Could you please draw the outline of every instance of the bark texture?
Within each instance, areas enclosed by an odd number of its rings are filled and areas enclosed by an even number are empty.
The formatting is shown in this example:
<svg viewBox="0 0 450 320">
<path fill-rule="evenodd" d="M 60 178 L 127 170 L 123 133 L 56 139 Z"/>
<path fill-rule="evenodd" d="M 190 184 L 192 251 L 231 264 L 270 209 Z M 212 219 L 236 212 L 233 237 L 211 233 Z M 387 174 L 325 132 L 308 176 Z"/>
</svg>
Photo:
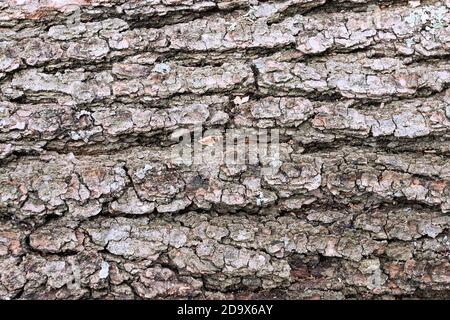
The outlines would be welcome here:
<svg viewBox="0 0 450 320">
<path fill-rule="evenodd" d="M 280 298 L 292 299 L 405 298 L 450 298 L 449 230 L 450 194 L 450 12 L 450 1 L 287 0 L 283 1 L 231 0 L 3 0 L 0 4 L 0 299 Z M 173 163 L 171 156 L 174 145 L 168 136 L 180 127 L 190 130 L 201 122 L 206 129 L 279 128 L 281 163 L 276 171 L 261 173 L 262 164 L 214 167 L 208 162 L 190 166 Z M 212 140 L 197 141 L 207 147 Z"/>
</svg>

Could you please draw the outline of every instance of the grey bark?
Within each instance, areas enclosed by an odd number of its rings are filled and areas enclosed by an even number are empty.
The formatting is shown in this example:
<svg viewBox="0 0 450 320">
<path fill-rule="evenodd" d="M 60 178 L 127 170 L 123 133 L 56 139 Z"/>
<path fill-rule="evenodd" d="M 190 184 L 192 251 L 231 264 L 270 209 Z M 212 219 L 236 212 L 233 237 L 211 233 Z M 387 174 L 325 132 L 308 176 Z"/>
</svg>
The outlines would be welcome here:
<svg viewBox="0 0 450 320">
<path fill-rule="evenodd" d="M 7 0 L 0 3 L 0 299 L 151 299 L 174 298 L 218 299 L 249 298 L 322 299 L 449 298 L 450 280 L 449 247 L 450 177 L 450 126 L 449 1 L 288 0 L 284 1 L 110 0 Z M 216 167 L 208 161 L 193 165 L 174 163 L 171 134 L 181 129 L 193 130 L 200 122 L 207 129 L 280 129 L 280 163 L 274 171 L 262 173 L 263 163 Z M 194 142 L 207 147 L 214 139 Z"/>
</svg>

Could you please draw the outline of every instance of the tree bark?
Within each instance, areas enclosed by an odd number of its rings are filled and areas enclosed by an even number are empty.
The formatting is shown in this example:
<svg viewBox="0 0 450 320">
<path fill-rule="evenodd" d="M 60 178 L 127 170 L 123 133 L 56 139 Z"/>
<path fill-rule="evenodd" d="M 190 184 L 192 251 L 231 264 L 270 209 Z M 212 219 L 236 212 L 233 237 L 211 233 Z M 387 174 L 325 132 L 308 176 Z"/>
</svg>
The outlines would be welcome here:
<svg viewBox="0 0 450 320">
<path fill-rule="evenodd" d="M 0 4 L 0 299 L 151 299 L 174 298 L 215 299 L 251 298 L 286 299 L 450 298 L 449 230 L 450 194 L 450 124 L 449 1 L 287 0 L 283 1 L 231 0 L 200 1 L 196 0 L 6 0 Z M 257 163 L 217 164 L 207 157 L 196 163 L 176 162 L 173 155 L 180 145 L 172 137 L 185 129 L 193 138 L 192 148 L 207 149 L 217 145 L 230 129 L 279 131 L 279 159 L 259 156 Z M 203 130 L 215 130 L 214 136 L 195 136 L 195 128 L 201 125 Z"/>
</svg>

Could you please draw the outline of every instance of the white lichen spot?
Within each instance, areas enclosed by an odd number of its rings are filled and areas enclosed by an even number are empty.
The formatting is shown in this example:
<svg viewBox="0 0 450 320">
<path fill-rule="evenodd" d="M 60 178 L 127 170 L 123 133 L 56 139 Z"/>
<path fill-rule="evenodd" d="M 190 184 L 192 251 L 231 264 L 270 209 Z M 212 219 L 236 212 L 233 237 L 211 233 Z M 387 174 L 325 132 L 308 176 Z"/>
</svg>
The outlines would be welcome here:
<svg viewBox="0 0 450 320">
<path fill-rule="evenodd" d="M 409 48 L 411 48 L 415 43 L 414 39 L 410 38 L 406 40 L 406 46 Z"/>
<path fill-rule="evenodd" d="M 416 9 L 408 15 L 405 19 L 406 23 L 413 27 L 419 24 L 424 24 L 430 21 L 432 29 L 440 29 L 444 27 L 444 20 L 448 10 L 445 6 L 434 7 L 432 6 L 421 7 Z"/>
<path fill-rule="evenodd" d="M 102 279 L 106 279 L 108 277 L 109 273 L 109 263 L 105 261 L 103 261 L 101 267 L 100 271 L 99 272 L 99 278 Z"/>
<path fill-rule="evenodd" d="M 261 206 L 272 202 L 276 200 L 276 195 L 268 192 L 266 196 L 263 192 L 259 191 L 256 196 L 256 202 L 257 206 Z"/>
<path fill-rule="evenodd" d="M 143 179 L 148 171 L 150 171 L 153 167 L 151 165 L 147 164 L 141 169 L 136 171 L 135 175 L 140 179 Z"/>
<path fill-rule="evenodd" d="M 73 131 L 71 131 L 70 134 L 71 139 L 76 141 L 81 139 L 81 137 L 77 132 Z"/>
<path fill-rule="evenodd" d="M 166 73 L 170 72 L 171 69 L 170 66 L 164 63 L 160 63 L 155 65 L 152 71 L 159 73 Z"/>
</svg>

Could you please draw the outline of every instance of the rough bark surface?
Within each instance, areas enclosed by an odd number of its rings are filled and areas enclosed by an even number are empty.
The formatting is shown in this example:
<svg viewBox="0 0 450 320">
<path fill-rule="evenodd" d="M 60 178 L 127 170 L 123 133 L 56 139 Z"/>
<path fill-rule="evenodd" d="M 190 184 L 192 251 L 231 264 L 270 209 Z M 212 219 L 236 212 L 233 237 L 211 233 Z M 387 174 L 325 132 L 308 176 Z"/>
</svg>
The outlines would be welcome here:
<svg viewBox="0 0 450 320">
<path fill-rule="evenodd" d="M 280 298 L 290 299 L 407 298 L 450 298 L 449 230 L 450 194 L 450 12 L 450 1 L 287 0 L 283 1 L 232 0 L 2 0 L 0 8 L 0 299 Z M 207 162 L 190 166 L 172 163 L 170 134 L 181 127 L 190 130 L 197 124 L 222 131 L 232 128 L 279 128 L 281 164 L 274 172 L 261 173 L 262 165 L 214 166 Z"/>
</svg>

